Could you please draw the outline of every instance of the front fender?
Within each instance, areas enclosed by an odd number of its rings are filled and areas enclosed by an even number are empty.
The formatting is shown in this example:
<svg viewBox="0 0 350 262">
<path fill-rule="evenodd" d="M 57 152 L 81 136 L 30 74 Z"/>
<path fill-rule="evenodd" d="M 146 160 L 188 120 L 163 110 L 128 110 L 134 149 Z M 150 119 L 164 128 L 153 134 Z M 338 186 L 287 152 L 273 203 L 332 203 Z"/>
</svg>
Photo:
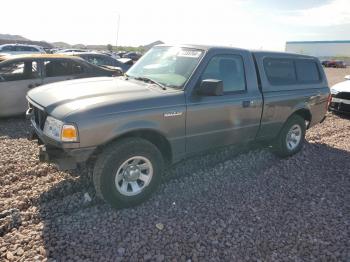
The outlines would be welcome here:
<svg viewBox="0 0 350 262">
<path fill-rule="evenodd" d="M 112 132 L 113 132 L 114 135 L 113 136 L 114 138 L 122 136 L 128 133 L 143 130 L 153 130 L 158 132 L 161 133 L 160 128 L 161 130 L 159 123 L 145 120 L 136 120 L 138 121 L 127 122 L 122 125 L 119 125 L 114 128 Z"/>
</svg>

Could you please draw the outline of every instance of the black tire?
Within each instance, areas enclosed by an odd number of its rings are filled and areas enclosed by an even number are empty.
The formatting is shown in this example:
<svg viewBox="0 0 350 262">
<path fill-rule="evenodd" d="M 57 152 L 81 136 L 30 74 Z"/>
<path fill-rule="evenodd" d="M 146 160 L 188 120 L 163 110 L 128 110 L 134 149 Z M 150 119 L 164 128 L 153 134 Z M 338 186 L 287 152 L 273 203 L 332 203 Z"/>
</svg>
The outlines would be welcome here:
<svg viewBox="0 0 350 262">
<path fill-rule="evenodd" d="M 274 153 L 281 157 L 288 157 L 300 151 L 304 143 L 305 139 L 306 126 L 305 119 L 298 115 L 292 115 L 285 124 L 280 133 L 276 139 L 273 146 L 274 150 Z M 288 133 L 292 128 L 296 126 L 296 125 L 300 127 L 301 133 L 301 138 L 299 142 L 295 148 L 291 149 L 288 147 L 287 142 L 287 137 Z"/>
<path fill-rule="evenodd" d="M 93 173 L 93 181 L 97 196 L 116 208 L 130 207 L 139 204 L 147 199 L 156 188 L 161 180 L 161 174 L 163 170 L 163 159 L 162 155 L 156 146 L 149 141 L 139 138 L 126 138 L 108 145 L 99 156 L 96 162 Z M 136 156 L 140 156 L 146 158 L 152 164 L 153 174 L 148 185 L 144 187 L 140 193 L 132 196 L 127 196 L 118 191 L 117 186 L 115 181 L 118 170 L 127 160 Z M 129 190 L 129 185 L 127 187 Z"/>
</svg>

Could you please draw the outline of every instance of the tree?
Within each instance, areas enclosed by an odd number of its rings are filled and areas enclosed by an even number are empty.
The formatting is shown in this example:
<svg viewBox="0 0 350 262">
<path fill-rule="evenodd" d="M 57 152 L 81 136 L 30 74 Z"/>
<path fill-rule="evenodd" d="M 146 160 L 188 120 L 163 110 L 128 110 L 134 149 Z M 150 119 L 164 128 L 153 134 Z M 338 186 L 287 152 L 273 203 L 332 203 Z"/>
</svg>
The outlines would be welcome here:
<svg viewBox="0 0 350 262">
<path fill-rule="evenodd" d="M 107 50 L 110 51 L 114 50 L 113 49 L 113 46 L 110 44 L 107 45 Z"/>
</svg>

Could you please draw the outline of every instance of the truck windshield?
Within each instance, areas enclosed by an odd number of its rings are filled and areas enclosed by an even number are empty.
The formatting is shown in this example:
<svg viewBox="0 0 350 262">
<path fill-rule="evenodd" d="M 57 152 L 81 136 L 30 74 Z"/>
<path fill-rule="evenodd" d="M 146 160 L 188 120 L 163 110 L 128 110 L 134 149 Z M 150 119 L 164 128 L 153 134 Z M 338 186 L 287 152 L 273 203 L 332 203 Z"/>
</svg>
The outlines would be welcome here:
<svg viewBox="0 0 350 262">
<path fill-rule="evenodd" d="M 138 79 L 147 78 L 152 80 L 166 87 L 182 88 L 198 64 L 203 54 L 202 50 L 188 48 L 172 47 L 154 47 L 149 51 L 132 67 L 127 71 L 126 75 L 129 77 Z"/>
</svg>

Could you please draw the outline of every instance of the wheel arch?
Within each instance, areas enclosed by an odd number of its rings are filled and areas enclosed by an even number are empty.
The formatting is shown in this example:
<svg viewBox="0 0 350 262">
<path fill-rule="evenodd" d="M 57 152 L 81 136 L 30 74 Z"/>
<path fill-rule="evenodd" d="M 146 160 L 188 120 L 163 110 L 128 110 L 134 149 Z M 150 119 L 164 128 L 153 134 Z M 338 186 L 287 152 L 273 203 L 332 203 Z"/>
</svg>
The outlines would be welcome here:
<svg viewBox="0 0 350 262">
<path fill-rule="evenodd" d="M 287 122 L 292 116 L 297 115 L 301 117 L 306 121 L 307 121 L 306 126 L 306 128 L 309 128 L 309 126 L 312 120 L 312 115 L 310 109 L 306 107 L 302 107 L 304 108 L 299 108 L 294 111 L 288 118 L 286 121 Z"/>
<path fill-rule="evenodd" d="M 154 145 L 156 146 L 163 156 L 166 164 L 168 164 L 172 163 L 173 156 L 172 152 L 172 148 L 170 143 L 166 136 L 157 130 L 156 130 L 149 128 L 141 128 L 143 129 L 138 129 L 126 131 L 123 133 L 119 134 L 102 145 L 98 147 L 97 152 L 101 152 L 106 146 L 119 140 L 129 138 L 136 137 L 144 139 L 150 142 Z"/>
<path fill-rule="evenodd" d="M 290 119 L 292 117 L 296 115 L 302 117 L 306 122 L 307 120 L 306 127 L 307 130 L 311 122 L 312 118 L 312 117 L 311 113 L 309 109 L 305 107 L 300 107 L 302 108 L 295 109 L 292 114 L 289 115 L 284 122 L 278 132 L 276 137 L 278 137 L 282 131 L 283 129 Z"/>
</svg>

